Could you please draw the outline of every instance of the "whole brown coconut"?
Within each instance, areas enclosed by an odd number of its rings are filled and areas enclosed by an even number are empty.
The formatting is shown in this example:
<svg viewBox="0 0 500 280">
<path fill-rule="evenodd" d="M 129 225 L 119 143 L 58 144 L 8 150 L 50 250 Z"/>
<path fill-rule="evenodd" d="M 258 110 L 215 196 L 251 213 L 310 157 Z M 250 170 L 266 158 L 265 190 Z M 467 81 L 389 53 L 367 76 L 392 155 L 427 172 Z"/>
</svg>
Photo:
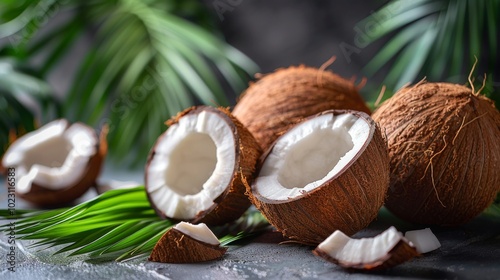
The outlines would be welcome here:
<svg viewBox="0 0 500 280">
<path fill-rule="evenodd" d="M 232 112 L 254 136 L 262 148 L 265 151 L 275 139 L 293 124 L 306 117 L 331 109 L 349 109 L 364 112 L 370 114 L 370 111 L 353 83 L 329 71 L 303 66 L 280 69 L 266 75 L 258 76 L 258 80 L 250 85 L 248 89 L 243 93 Z"/>
<path fill-rule="evenodd" d="M 402 219 L 415 223 L 445 225 L 457 225 L 465 223 L 480 213 L 491 204 L 499 190 L 500 178 L 500 114 L 491 100 L 474 92 L 465 86 L 446 83 L 427 83 L 423 82 L 411 87 L 403 88 L 378 108 L 373 116 L 385 132 L 388 140 L 391 170 L 391 181 L 386 202 L 387 208 Z"/>
</svg>

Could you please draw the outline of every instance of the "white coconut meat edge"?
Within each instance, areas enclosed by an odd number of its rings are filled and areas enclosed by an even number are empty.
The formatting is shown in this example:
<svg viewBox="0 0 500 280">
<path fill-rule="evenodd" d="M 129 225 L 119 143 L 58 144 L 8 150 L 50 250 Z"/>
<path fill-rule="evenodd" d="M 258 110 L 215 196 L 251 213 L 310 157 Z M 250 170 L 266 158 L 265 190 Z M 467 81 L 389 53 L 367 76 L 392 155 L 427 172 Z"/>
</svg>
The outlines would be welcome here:
<svg viewBox="0 0 500 280">
<path fill-rule="evenodd" d="M 59 190 L 73 185 L 79 182 L 85 175 L 85 171 L 90 158 L 96 154 L 97 137 L 92 129 L 84 124 L 76 123 L 68 127 L 68 122 L 64 120 L 57 120 L 47 124 L 40 128 L 23 136 L 13 143 L 6 152 L 2 161 L 2 165 L 7 168 L 10 167 L 16 169 L 16 191 L 19 193 L 28 193 L 31 189 L 33 184 L 52 190 Z"/>
<path fill-rule="evenodd" d="M 213 245 L 220 245 L 219 241 L 212 231 L 210 230 L 206 224 L 202 223 L 196 225 L 186 222 L 181 222 L 176 224 L 173 228 L 188 236 L 192 237 L 192 238 L 205 243 Z"/>
<path fill-rule="evenodd" d="M 328 237 L 328 238 L 318 245 L 318 249 L 328 254 L 333 258 L 343 263 L 358 264 L 367 264 L 382 260 L 387 259 L 388 253 L 402 240 L 411 245 L 403 236 L 401 232 L 397 231 L 395 227 L 391 227 L 375 237 L 370 238 L 352 239 L 340 231 L 336 231 Z"/>
<path fill-rule="evenodd" d="M 224 118 L 213 112 L 202 111 L 198 114 L 189 114 L 182 117 L 176 124 L 172 125 L 158 141 L 155 147 L 154 154 L 146 171 L 147 190 L 150 198 L 156 207 L 168 217 L 179 219 L 192 219 L 201 211 L 206 210 L 213 205 L 213 201 L 223 193 L 229 185 L 233 177 L 236 157 L 235 153 L 235 139 L 231 127 Z"/>
<path fill-rule="evenodd" d="M 261 196 L 278 203 L 304 194 L 315 189 L 334 177 L 355 157 L 362 148 L 370 135 L 370 127 L 366 120 L 349 113 L 339 115 L 327 114 L 310 119 L 298 125 L 280 137 L 266 158 L 253 186 L 253 190 Z"/>
<path fill-rule="evenodd" d="M 426 253 L 437 249 L 442 246 L 437 238 L 432 232 L 430 228 L 424 228 L 426 229 L 407 231 L 405 234 L 405 238 L 412 242 L 416 248 L 418 253 Z"/>
</svg>

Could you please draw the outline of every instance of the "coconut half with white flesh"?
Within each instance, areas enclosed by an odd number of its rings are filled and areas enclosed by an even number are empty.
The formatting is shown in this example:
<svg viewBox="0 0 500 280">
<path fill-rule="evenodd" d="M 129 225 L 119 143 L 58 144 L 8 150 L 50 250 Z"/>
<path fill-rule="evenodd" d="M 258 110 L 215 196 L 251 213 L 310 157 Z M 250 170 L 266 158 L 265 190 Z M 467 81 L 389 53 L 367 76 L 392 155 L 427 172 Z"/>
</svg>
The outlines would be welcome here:
<svg viewBox="0 0 500 280">
<path fill-rule="evenodd" d="M 239 123 L 227 110 L 222 108 L 218 109 L 206 106 L 188 108 L 168 122 L 169 128 L 158 139 L 149 156 L 145 172 L 145 185 L 150 203 L 160 217 L 193 222 L 194 223 L 202 222 L 211 225 L 219 225 L 239 218 L 251 204 L 245 194 L 244 178 L 251 181 L 253 177 L 256 163 L 261 153 L 260 148 L 250 132 Z"/>
<path fill-rule="evenodd" d="M 192 263 L 209 261 L 217 259 L 223 256 L 228 249 L 220 246 L 220 242 L 210 229 L 203 223 L 195 225 L 190 223 L 180 222 L 166 232 L 155 245 L 148 261 L 168 263 Z"/>
<path fill-rule="evenodd" d="M 351 239 L 341 231 L 336 231 L 320 244 L 317 247 L 313 252 L 316 255 L 345 268 L 365 270 L 377 270 L 386 269 L 402 263 L 414 257 L 419 255 L 413 244 L 403 237 L 404 236 L 393 227 L 391 227 L 382 233 L 372 238 Z"/>
<path fill-rule="evenodd" d="M 2 160 L 2 165 L 5 170 L 13 169 L 15 174 L 15 191 L 20 197 L 38 206 L 47 207 L 63 205 L 71 202 L 82 195 L 94 184 L 100 172 L 102 163 L 107 151 L 106 136 L 107 130 L 103 129 L 99 137 L 94 129 L 82 123 L 71 124 L 63 118 L 49 123 L 34 131 L 26 134 L 15 141 L 6 151 Z"/>
<path fill-rule="evenodd" d="M 316 246 L 336 230 L 341 230 L 350 235 L 366 227 L 376 216 L 383 203 L 389 182 L 389 162 L 386 144 L 377 125 L 366 113 L 354 111 L 342 111 L 330 110 L 303 120 L 281 136 L 262 157 L 261 165 L 253 184 L 247 184 L 247 190 L 253 203 L 274 226 L 286 237 L 297 242 Z"/>
</svg>

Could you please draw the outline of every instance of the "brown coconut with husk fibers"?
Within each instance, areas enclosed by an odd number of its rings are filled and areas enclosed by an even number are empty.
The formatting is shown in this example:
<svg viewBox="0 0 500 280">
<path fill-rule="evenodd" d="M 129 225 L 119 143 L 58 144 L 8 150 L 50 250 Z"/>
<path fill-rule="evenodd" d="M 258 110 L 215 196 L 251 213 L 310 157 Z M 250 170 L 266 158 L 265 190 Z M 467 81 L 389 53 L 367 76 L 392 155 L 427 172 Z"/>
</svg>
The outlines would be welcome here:
<svg viewBox="0 0 500 280">
<path fill-rule="evenodd" d="M 241 96 L 232 112 L 250 131 L 265 151 L 275 139 L 292 125 L 304 118 L 331 109 L 348 109 L 370 113 L 369 109 L 360 95 L 357 87 L 354 83 L 339 76 L 330 71 L 311 67 L 301 66 L 278 69 L 270 74 L 256 76 L 258 80 L 251 84 Z"/>
<path fill-rule="evenodd" d="M 490 99 L 467 87 L 458 84 L 421 82 L 413 86 L 403 88 L 379 107 L 373 115 L 387 136 L 390 156 L 391 180 L 386 203 L 388 209 L 402 219 L 414 223 L 444 225 L 459 225 L 467 222 L 480 213 L 491 204 L 499 191 L 500 181 L 500 114 Z"/>
<path fill-rule="evenodd" d="M 220 225 L 234 220 L 240 217 L 251 204 L 245 195 L 245 188 L 242 179 L 252 180 L 257 160 L 261 154 L 261 149 L 249 131 L 225 108 L 215 108 L 207 106 L 199 106 L 187 109 L 171 119 L 168 123 L 169 127 L 165 133 L 160 136 L 150 153 L 145 172 L 145 186 L 150 203 L 160 217 L 195 223 L 203 222 L 209 225 Z"/>
<path fill-rule="evenodd" d="M 291 241 L 316 246 L 337 229 L 351 235 L 366 227 L 376 216 L 384 200 L 389 181 L 389 160 L 386 144 L 377 125 L 366 113 L 355 111 L 341 111 L 329 110 L 305 119 L 279 137 L 276 141 L 261 158 L 260 166 L 253 184 L 247 184 L 247 192 L 252 202 L 276 229 Z"/>
</svg>

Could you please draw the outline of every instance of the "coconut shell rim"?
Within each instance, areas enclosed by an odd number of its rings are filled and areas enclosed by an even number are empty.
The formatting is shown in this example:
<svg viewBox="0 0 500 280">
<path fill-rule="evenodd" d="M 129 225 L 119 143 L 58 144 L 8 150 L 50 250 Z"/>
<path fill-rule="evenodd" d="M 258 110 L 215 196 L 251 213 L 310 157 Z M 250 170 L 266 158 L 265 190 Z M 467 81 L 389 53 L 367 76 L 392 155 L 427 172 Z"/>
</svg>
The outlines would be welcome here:
<svg viewBox="0 0 500 280">
<path fill-rule="evenodd" d="M 205 216 L 212 212 L 229 193 L 232 186 L 236 178 L 240 168 L 240 163 L 239 158 L 241 157 L 239 148 L 240 136 L 236 125 L 228 115 L 226 109 L 222 107 L 213 108 L 212 106 L 202 105 L 190 107 L 180 112 L 169 120 L 165 122 L 169 127 L 178 123 L 181 118 L 187 115 L 198 114 L 204 111 L 208 111 L 216 114 L 224 120 L 230 127 L 234 137 L 235 157 L 235 164 L 232 177 L 229 183 L 221 194 L 214 199 L 212 204 L 209 208 L 199 211 L 193 218 L 187 219 L 182 219 L 170 217 L 165 214 L 152 202 L 151 195 L 147 190 L 148 181 L 146 172 L 145 171 L 144 179 L 147 198 L 155 212 L 161 219 L 170 219 L 174 221 L 185 221 L 195 223 L 201 222 Z M 155 154 L 155 150 L 161 139 L 166 138 L 166 131 L 160 135 L 148 154 L 148 157 L 146 165 L 146 170 L 148 169 Z"/>
<path fill-rule="evenodd" d="M 64 133 L 73 125 L 78 124 L 83 126 L 96 141 L 95 148 L 95 153 L 89 157 L 86 163 L 86 167 L 82 175 L 76 183 L 67 186 L 56 190 L 48 188 L 41 184 L 33 183 L 29 192 L 25 193 L 18 193 L 16 190 L 16 194 L 25 200 L 37 206 L 46 207 L 64 205 L 71 202 L 80 197 L 92 187 L 102 170 L 102 166 L 106 156 L 108 148 L 106 139 L 109 131 L 107 126 L 104 126 L 99 133 L 90 126 L 82 122 L 76 122 L 72 123 L 68 120 L 63 118 L 52 121 L 60 121 L 64 122 Z M 87 179 L 94 169 L 93 182 L 83 183 Z M 48 196 L 53 198 L 48 201 L 42 198 Z M 53 200 L 57 197 L 62 195 L 62 199 Z M 72 195 L 68 198 L 64 199 L 65 195 L 67 198 L 70 193 Z M 5 169 L 12 167 L 3 167 Z"/>
<path fill-rule="evenodd" d="M 275 145 L 281 138 L 282 136 L 295 127 L 309 120 L 323 115 L 332 114 L 335 116 L 348 113 L 353 115 L 366 121 L 370 128 L 370 132 L 367 139 L 362 146 L 348 164 L 345 165 L 339 172 L 319 186 L 305 193 L 295 197 L 282 200 L 269 199 L 263 196 L 254 189 L 253 184 L 250 185 L 251 187 L 252 196 L 260 202 L 268 204 L 282 204 L 306 198 L 310 196 L 319 190 L 333 183 L 334 181 L 354 164 L 364 152 L 372 141 L 376 130 L 378 127 L 377 123 L 366 113 L 361 111 L 339 109 L 330 109 L 302 119 L 289 128 L 289 130 L 278 137 L 272 144 L 262 155 L 258 162 L 255 179 L 259 176 L 261 170 L 265 160 Z"/>
</svg>

